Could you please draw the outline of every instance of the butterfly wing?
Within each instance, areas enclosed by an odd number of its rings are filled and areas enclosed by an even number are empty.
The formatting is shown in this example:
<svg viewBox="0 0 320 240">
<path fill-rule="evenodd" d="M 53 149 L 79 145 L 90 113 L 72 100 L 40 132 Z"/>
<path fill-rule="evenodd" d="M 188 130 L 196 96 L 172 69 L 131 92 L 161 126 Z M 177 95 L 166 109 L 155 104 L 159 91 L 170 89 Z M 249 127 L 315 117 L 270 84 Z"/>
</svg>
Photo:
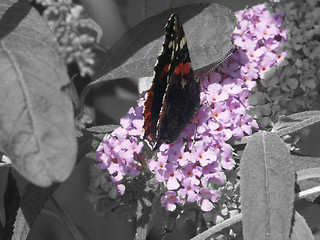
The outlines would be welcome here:
<svg viewBox="0 0 320 240">
<path fill-rule="evenodd" d="M 200 92 L 200 88 L 199 84 L 191 81 L 187 82 L 182 88 L 182 83 L 186 80 L 181 77 L 181 75 L 174 74 L 170 76 L 168 88 L 166 92 L 162 108 L 160 114 L 157 132 L 157 141 L 154 150 L 158 149 L 163 142 L 168 143 L 172 143 L 178 138 L 180 134 L 196 113 L 199 107 Z"/>
<path fill-rule="evenodd" d="M 199 80 L 195 80 L 193 74 L 190 57 L 183 29 L 181 24 L 177 15 L 172 14 L 166 27 L 166 39 L 163 45 L 164 49 L 162 53 L 158 58 L 158 62 L 155 68 L 155 77 L 151 88 L 148 94 L 148 98 L 144 108 L 149 110 L 144 112 L 145 122 L 145 137 L 151 144 L 153 150 L 157 150 L 163 142 L 170 143 L 175 141 L 197 111 L 200 100 L 200 87 Z M 151 115 L 151 119 L 147 119 Z"/>
<path fill-rule="evenodd" d="M 163 44 L 163 49 L 157 60 L 154 71 L 154 76 L 152 84 L 150 89 L 147 93 L 147 98 L 144 107 L 143 118 L 144 116 L 144 138 L 151 144 L 152 148 L 156 142 L 157 127 L 163 100 L 164 95 L 167 87 L 167 80 L 173 52 L 172 47 L 173 47 L 174 35 L 172 35 L 174 26 L 174 18 L 171 16 L 168 22 L 165 27 L 165 40 Z"/>
<path fill-rule="evenodd" d="M 152 104 L 152 107 L 150 111 L 152 116 L 152 109 L 156 105 L 157 117 L 157 122 L 152 122 L 150 128 L 148 130 L 152 133 L 148 135 L 152 140 L 151 145 L 153 146 L 153 150 L 157 150 L 163 142 L 170 143 L 174 142 L 179 136 L 181 132 L 187 125 L 199 108 L 200 96 L 200 87 L 199 80 L 194 79 L 189 52 L 184 32 L 181 24 L 177 15 L 172 14 L 166 27 L 166 39 L 163 52 L 159 58 L 155 69 L 155 73 L 157 72 L 157 68 L 164 53 L 167 53 L 166 61 L 170 55 L 170 62 L 165 61 L 165 65 L 166 81 L 162 79 L 162 83 L 166 82 L 166 86 L 161 88 L 162 100 Z M 156 95 L 155 91 L 151 93 Z M 156 77 L 153 84 L 155 84 Z"/>
</svg>

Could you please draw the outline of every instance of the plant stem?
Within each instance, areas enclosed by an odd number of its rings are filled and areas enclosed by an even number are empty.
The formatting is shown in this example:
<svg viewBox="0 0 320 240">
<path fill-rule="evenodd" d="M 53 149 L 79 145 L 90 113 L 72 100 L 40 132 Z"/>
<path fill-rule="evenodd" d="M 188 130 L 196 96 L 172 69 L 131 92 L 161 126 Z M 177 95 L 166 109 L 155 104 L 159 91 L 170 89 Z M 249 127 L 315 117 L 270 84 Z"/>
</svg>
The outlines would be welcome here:
<svg viewBox="0 0 320 240">
<path fill-rule="evenodd" d="M 309 195 L 313 195 L 312 194 L 320 192 L 320 186 L 318 186 L 304 191 L 302 191 L 296 194 L 296 198 L 302 199 L 303 198 L 304 198 Z"/>
<path fill-rule="evenodd" d="M 221 231 L 225 228 L 229 227 L 234 224 L 242 220 L 242 213 L 240 213 L 236 215 L 214 226 L 198 235 L 191 239 L 192 240 L 200 240 L 205 239 L 211 236 L 216 233 Z"/>
<path fill-rule="evenodd" d="M 51 200 L 54 206 L 57 210 L 59 214 L 60 217 L 65 224 L 67 226 L 71 233 L 74 238 L 74 239 L 79 240 L 83 240 L 83 238 L 75 225 L 71 219 L 59 203 L 51 196 L 50 195 L 50 200 Z"/>
</svg>

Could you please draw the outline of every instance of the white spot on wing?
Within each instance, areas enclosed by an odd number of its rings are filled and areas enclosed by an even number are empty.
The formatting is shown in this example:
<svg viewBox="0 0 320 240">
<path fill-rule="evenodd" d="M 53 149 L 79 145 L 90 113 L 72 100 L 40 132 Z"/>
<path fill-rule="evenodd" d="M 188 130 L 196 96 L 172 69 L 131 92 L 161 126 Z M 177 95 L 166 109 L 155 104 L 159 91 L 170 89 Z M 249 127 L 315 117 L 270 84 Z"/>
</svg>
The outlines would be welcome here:
<svg viewBox="0 0 320 240">
<path fill-rule="evenodd" d="M 186 40 L 184 36 L 180 41 L 180 49 L 182 49 L 186 43 Z"/>
</svg>

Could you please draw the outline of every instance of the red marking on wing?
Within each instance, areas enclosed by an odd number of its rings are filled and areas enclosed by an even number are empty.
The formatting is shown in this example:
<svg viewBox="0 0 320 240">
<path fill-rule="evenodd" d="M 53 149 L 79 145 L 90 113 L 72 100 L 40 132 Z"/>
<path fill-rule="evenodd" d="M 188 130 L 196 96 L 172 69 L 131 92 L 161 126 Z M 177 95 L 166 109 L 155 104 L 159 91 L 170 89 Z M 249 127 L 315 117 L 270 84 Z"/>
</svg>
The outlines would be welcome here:
<svg viewBox="0 0 320 240">
<path fill-rule="evenodd" d="M 190 71 L 190 65 L 187 61 L 186 63 L 181 63 L 177 66 L 175 67 L 174 72 L 175 74 L 183 76 L 185 75 L 189 75 Z"/>
<path fill-rule="evenodd" d="M 156 114 L 153 110 L 153 106 L 155 99 L 155 91 L 159 90 L 156 84 L 154 82 L 147 94 L 147 99 L 144 105 L 144 111 L 143 115 L 144 119 L 144 125 L 143 127 L 145 131 L 144 135 L 144 139 L 146 139 L 150 142 L 156 141 L 156 126 L 158 119 L 159 118 L 154 115 L 151 114 Z M 161 70 L 157 77 L 158 81 L 163 81 L 166 77 L 168 73 L 170 65 L 171 64 L 166 64 Z M 162 102 L 162 97 L 161 100 Z"/>
<path fill-rule="evenodd" d="M 169 70 L 169 66 L 171 65 L 167 64 L 166 64 L 163 69 L 160 73 L 159 79 L 163 79 L 166 74 L 168 74 Z"/>
<path fill-rule="evenodd" d="M 145 140 L 150 134 L 152 134 L 151 128 L 152 122 L 151 114 L 152 104 L 154 97 L 154 92 L 151 88 L 150 90 L 147 94 L 147 99 L 144 106 L 144 114 L 143 112 L 144 118 L 144 127 L 145 131 L 144 136 Z"/>
</svg>

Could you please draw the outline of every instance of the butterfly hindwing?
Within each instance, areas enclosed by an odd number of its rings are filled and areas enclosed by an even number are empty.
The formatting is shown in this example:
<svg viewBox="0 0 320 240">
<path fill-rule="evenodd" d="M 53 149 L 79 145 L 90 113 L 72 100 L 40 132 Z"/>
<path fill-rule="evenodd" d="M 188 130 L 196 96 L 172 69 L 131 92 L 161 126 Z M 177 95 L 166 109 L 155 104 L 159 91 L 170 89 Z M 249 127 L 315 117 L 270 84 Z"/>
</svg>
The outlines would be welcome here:
<svg viewBox="0 0 320 240">
<path fill-rule="evenodd" d="M 199 92 L 200 92 L 198 84 L 186 83 L 183 89 L 180 83 L 184 81 L 180 75 L 173 74 L 170 78 L 168 88 L 166 92 L 165 97 L 161 111 L 158 125 L 157 134 L 157 143 L 154 149 L 158 149 L 163 142 L 167 143 L 171 143 L 175 141 L 179 136 L 186 126 L 190 121 L 197 111 L 199 107 Z"/>
</svg>

